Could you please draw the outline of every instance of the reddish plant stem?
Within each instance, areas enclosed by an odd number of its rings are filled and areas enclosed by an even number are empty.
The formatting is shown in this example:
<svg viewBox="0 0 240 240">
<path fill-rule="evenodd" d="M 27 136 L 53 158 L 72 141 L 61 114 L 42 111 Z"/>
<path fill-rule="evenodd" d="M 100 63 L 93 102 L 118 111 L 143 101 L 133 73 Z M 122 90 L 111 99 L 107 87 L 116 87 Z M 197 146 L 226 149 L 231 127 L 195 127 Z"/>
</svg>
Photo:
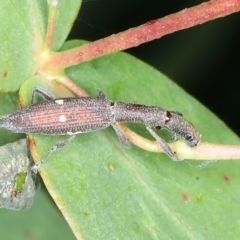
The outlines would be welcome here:
<svg viewBox="0 0 240 240">
<path fill-rule="evenodd" d="M 211 0 L 213 1 L 206 2 L 194 7 L 186 9 L 157 20 L 150 21 L 140 26 L 108 37 L 70 50 L 50 55 L 41 68 L 42 71 L 52 71 L 61 70 L 71 66 L 76 65 L 82 62 L 88 61 L 101 56 L 119 51 L 140 45 L 140 44 L 148 42 L 174 32 L 204 23 L 211 20 L 231 14 L 240 10 L 240 0 Z"/>
</svg>

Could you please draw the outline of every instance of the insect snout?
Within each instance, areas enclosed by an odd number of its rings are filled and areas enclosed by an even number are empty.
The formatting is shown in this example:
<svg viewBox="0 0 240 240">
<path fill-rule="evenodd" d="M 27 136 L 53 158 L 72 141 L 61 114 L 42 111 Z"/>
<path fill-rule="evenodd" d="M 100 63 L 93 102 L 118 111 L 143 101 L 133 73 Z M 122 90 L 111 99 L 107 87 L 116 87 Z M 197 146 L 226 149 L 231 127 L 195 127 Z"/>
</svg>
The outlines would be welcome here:
<svg viewBox="0 0 240 240">
<path fill-rule="evenodd" d="M 187 135 L 185 139 L 188 146 L 191 147 L 196 147 L 200 141 L 200 137 L 201 137 L 199 133 L 198 132 L 194 132 L 194 134 L 192 135 Z"/>
<path fill-rule="evenodd" d="M 167 117 L 166 116 L 167 121 L 165 123 L 165 128 L 175 133 L 175 136 L 177 136 L 184 139 L 189 147 L 196 147 L 200 141 L 201 136 L 192 124 L 185 119 L 183 118 L 182 114 L 180 114 L 177 112 L 168 112 Z"/>
</svg>

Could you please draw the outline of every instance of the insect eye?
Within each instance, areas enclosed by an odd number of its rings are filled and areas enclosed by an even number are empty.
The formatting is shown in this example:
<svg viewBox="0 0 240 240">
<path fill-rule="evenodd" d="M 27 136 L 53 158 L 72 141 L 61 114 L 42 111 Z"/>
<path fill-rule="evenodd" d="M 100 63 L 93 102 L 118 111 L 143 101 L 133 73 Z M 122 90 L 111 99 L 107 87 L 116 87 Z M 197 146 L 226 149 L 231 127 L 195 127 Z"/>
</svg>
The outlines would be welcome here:
<svg viewBox="0 0 240 240">
<path fill-rule="evenodd" d="M 170 112 L 168 110 L 166 113 L 165 124 L 169 122 L 172 116 Z"/>
<path fill-rule="evenodd" d="M 192 135 L 191 137 L 190 135 L 185 138 L 187 141 L 193 140 L 192 139 Z"/>
<path fill-rule="evenodd" d="M 161 130 L 161 126 L 156 126 L 155 129 L 157 130 Z"/>
</svg>

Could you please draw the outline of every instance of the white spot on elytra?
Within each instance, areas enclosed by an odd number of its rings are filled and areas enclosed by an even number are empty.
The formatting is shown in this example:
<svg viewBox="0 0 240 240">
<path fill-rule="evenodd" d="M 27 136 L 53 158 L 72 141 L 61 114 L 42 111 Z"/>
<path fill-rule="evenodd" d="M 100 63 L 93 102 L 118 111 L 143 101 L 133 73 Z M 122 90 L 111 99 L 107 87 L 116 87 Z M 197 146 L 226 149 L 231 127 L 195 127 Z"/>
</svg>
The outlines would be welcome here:
<svg viewBox="0 0 240 240">
<path fill-rule="evenodd" d="M 65 115 L 60 115 L 59 120 L 61 122 L 66 122 L 67 119 Z"/>
<path fill-rule="evenodd" d="M 60 100 L 55 100 L 56 103 L 61 105 L 65 102 L 64 101 L 63 99 L 58 99 Z"/>
<path fill-rule="evenodd" d="M 67 132 L 68 135 L 74 135 L 82 133 L 82 131 L 80 131 L 76 132 L 72 133 L 74 132 Z"/>
</svg>

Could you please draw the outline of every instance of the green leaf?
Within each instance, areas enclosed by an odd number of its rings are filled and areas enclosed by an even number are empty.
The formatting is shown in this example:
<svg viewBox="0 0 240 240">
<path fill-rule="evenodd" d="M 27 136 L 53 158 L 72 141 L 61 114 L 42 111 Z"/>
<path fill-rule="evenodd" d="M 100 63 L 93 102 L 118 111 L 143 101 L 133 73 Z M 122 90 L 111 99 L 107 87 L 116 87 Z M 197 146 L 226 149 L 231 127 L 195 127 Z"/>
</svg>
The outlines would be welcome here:
<svg viewBox="0 0 240 240">
<path fill-rule="evenodd" d="M 48 239 L 63 239 L 74 240 L 75 238 L 66 222 L 50 200 L 46 192 L 42 190 L 38 191 L 35 197 L 34 202 L 32 208 L 26 211 L 15 211 L 4 209 L 0 209 L 1 216 L 0 221 L 1 239 L 11 240 L 14 239 L 22 240 L 31 239 L 37 240 Z"/>
<path fill-rule="evenodd" d="M 0 0 L 1 7 L 0 10 L 0 20 L 1 24 L 0 33 L 0 53 L 1 51 L 0 60 L 0 91 L 14 91 L 18 90 L 24 81 L 35 74 L 39 66 L 38 67 L 39 61 L 41 64 L 41 56 L 43 49 L 47 29 L 48 9 L 47 0 L 36 1 L 28 0 L 23 2 L 15 0 L 11 1 L 6 1 Z M 54 33 L 53 46 L 53 50 L 58 50 L 65 40 L 72 26 L 74 20 L 80 8 L 81 0 L 60 0 L 56 16 L 57 21 Z"/>
<path fill-rule="evenodd" d="M 59 3 L 57 11 L 56 25 L 54 35 L 53 41 L 52 48 L 53 51 L 57 51 L 63 44 L 67 37 L 78 14 L 81 4 L 82 0 L 60 0 Z"/>
<path fill-rule="evenodd" d="M 0 30 L 0 50 L 1 54 L 0 59 L 0 91 L 16 91 L 24 81 L 36 71 L 37 67 L 35 59 L 41 51 L 45 35 L 44 25 L 42 22 L 40 7 L 41 6 L 40 1 L 25 1 L 25 5 L 20 1 L 15 0 L 13 1 L 0 1 L 1 5 L 0 12 L 0 20 L 2 24 Z M 41 2 L 46 4 L 45 0 Z"/>
<path fill-rule="evenodd" d="M 79 135 L 62 149 L 52 154 L 46 163 L 41 166 L 43 179 L 50 193 L 78 238 L 91 239 L 227 239 L 240 235 L 239 217 L 240 211 L 240 198 L 238 192 L 240 182 L 239 169 L 240 162 L 234 161 L 219 161 L 207 163 L 200 161 L 191 161 L 173 162 L 166 155 L 148 152 L 134 146 L 130 150 L 121 145 L 111 127 L 97 132 Z M 220 120 L 212 113 L 165 76 L 146 64 L 125 53 L 116 53 L 66 70 L 68 76 L 92 95 L 97 95 L 97 89 L 101 89 L 109 99 L 159 106 L 168 109 L 182 112 L 187 119 L 192 122 L 202 135 L 202 141 L 226 144 L 239 144 L 239 138 Z M 40 158 L 44 156 L 55 143 L 64 137 L 35 135 L 35 142 L 38 150 L 32 152 Z M 35 78 L 25 82 L 21 89 L 20 95 L 29 100 L 31 89 L 37 85 L 43 86 L 47 84 Z M 131 124 L 131 128 L 146 137 L 151 138 L 143 125 Z M 71 42 L 66 44 L 66 48 L 75 46 L 81 42 Z M 158 133 L 170 140 L 170 134 Z"/>
</svg>

